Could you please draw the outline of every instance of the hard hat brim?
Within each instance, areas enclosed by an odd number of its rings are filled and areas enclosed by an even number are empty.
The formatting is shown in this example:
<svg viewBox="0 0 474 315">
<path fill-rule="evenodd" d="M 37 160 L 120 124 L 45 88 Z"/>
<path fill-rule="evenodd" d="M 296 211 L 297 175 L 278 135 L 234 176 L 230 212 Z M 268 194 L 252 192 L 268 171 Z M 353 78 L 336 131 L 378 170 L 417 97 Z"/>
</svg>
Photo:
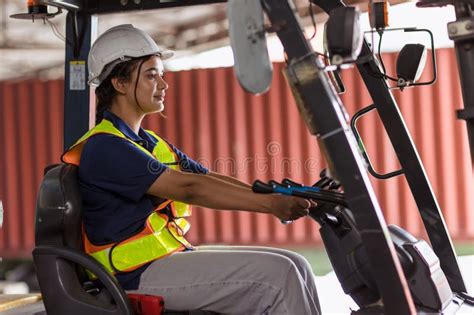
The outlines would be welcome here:
<svg viewBox="0 0 474 315">
<path fill-rule="evenodd" d="M 160 51 L 158 54 L 161 59 L 164 60 L 168 59 L 174 56 L 174 51 L 168 50 L 162 50 L 164 51 Z"/>
<path fill-rule="evenodd" d="M 131 60 L 132 58 L 128 57 L 121 60 L 116 60 L 115 63 L 113 61 L 111 67 L 108 67 L 108 70 L 102 72 L 101 75 L 92 78 L 88 80 L 88 84 L 93 86 L 97 86 L 109 75 L 113 68 L 115 66 L 119 63 Z M 174 55 L 174 51 L 168 50 L 164 50 L 156 53 L 156 56 L 163 60 L 169 59 L 173 57 Z"/>
</svg>

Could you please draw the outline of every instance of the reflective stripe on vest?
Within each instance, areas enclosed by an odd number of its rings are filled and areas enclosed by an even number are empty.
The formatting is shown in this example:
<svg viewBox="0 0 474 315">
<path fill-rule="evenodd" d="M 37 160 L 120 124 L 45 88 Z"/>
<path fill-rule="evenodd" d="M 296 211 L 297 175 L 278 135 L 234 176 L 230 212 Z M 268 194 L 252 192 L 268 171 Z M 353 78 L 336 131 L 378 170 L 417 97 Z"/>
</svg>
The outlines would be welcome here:
<svg viewBox="0 0 474 315">
<path fill-rule="evenodd" d="M 158 142 L 153 151 L 153 156 L 159 161 L 174 170 L 179 170 L 178 159 L 173 149 L 169 146 L 167 142 L 162 139 L 151 130 L 145 130 L 150 134 L 158 140 Z M 191 209 L 187 204 L 177 201 L 173 201 L 171 205 L 171 209 L 173 217 L 177 218 L 188 217 L 192 214 Z"/>
<path fill-rule="evenodd" d="M 92 256 L 104 266 L 109 272 L 114 273 L 114 269 L 121 271 L 132 271 L 147 263 L 188 247 L 193 247 L 183 236 L 190 228 L 189 222 L 183 218 L 192 215 L 188 205 L 183 203 L 170 200 L 166 200 L 157 207 L 154 212 L 147 217 L 144 229 L 137 234 L 126 239 L 115 246 L 109 258 L 110 251 L 115 244 L 110 244 L 98 246 L 91 243 L 84 232 L 83 235 L 85 252 Z M 79 166 L 82 149 L 89 138 L 97 134 L 105 133 L 114 135 L 129 141 L 145 153 L 174 169 L 179 169 L 178 159 L 175 153 L 165 141 L 151 131 L 146 131 L 159 140 L 152 153 L 128 138 L 109 121 L 104 119 L 96 126 L 90 130 L 83 136 L 67 151 L 61 157 L 63 162 Z M 171 208 L 172 219 L 158 211 L 167 207 Z"/>
<path fill-rule="evenodd" d="M 174 252 L 180 251 L 184 249 L 183 242 L 189 247 L 191 246 L 185 239 L 180 236 L 178 232 L 169 227 L 165 228 L 167 224 L 167 219 L 162 218 L 160 214 L 155 212 L 147 218 L 145 227 L 140 233 L 122 242 L 113 249 L 112 255 L 110 255 L 111 245 L 101 246 L 94 246 L 87 240 L 87 236 L 84 234 L 85 240 L 85 251 L 104 266 L 109 272 L 114 273 L 114 268 L 120 271 L 125 272 L 134 270 L 147 263 L 166 256 Z M 174 222 L 170 221 L 168 224 Z M 112 260 L 113 266 L 111 265 Z"/>
</svg>

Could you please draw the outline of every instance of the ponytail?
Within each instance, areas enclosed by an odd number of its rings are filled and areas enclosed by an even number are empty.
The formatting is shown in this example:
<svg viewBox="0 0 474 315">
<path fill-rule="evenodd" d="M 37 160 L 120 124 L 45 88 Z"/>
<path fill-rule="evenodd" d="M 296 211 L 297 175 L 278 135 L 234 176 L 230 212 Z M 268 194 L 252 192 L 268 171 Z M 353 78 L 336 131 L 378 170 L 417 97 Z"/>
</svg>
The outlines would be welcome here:
<svg viewBox="0 0 474 315">
<path fill-rule="evenodd" d="M 116 95 L 116 91 L 112 84 L 110 75 L 108 78 L 101 83 L 99 87 L 97 87 L 95 91 L 96 97 L 96 110 L 95 125 L 99 124 L 103 118 L 104 112 L 112 106 L 112 102 Z"/>
</svg>

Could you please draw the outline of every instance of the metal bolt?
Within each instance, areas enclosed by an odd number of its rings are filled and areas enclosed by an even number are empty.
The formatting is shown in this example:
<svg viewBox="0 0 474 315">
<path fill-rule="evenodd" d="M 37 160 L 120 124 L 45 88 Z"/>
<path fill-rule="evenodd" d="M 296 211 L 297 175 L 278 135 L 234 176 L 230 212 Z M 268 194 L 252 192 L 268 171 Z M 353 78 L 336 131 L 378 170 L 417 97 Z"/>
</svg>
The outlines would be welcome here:
<svg viewBox="0 0 474 315">
<path fill-rule="evenodd" d="M 467 29 L 465 30 L 470 30 L 474 28 L 474 24 L 472 22 L 468 22 L 465 27 Z"/>
<path fill-rule="evenodd" d="M 448 31 L 450 35 L 451 34 L 453 35 L 457 33 L 458 31 L 456 26 L 455 25 L 451 25 L 448 27 Z"/>
<path fill-rule="evenodd" d="M 338 65 L 342 64 L 344 60 L 343 60 L 342 56 L 336 54 L 336 56 L 335 54 L 332 58 L 332 63 L 336 65 Z"/>
<path fill-rule="evenodd" d="M 124 6 L 128 4 L 128 0 L 120 0 L 121 5 Z"/>
</svg>

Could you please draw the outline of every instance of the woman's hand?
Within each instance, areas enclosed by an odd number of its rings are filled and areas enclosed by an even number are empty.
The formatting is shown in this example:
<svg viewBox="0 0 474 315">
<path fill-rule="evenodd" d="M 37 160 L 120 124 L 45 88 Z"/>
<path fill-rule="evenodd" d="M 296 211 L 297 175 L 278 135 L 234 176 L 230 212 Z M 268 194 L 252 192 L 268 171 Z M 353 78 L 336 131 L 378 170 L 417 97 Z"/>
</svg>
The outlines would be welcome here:
<svg viewBox="0 0 474 315">
<path fill-rule="evenodd" d="M 312 205 L 309 201 L 303 198 L 297 197 L 287 196 L 275 194 L 269 195 L 271 202 L 271 213 L 277 217 L 281 220 L 295 220 L 301 217 L 305 216 L 309 214 L 309 209 Z"/>
</svg>

